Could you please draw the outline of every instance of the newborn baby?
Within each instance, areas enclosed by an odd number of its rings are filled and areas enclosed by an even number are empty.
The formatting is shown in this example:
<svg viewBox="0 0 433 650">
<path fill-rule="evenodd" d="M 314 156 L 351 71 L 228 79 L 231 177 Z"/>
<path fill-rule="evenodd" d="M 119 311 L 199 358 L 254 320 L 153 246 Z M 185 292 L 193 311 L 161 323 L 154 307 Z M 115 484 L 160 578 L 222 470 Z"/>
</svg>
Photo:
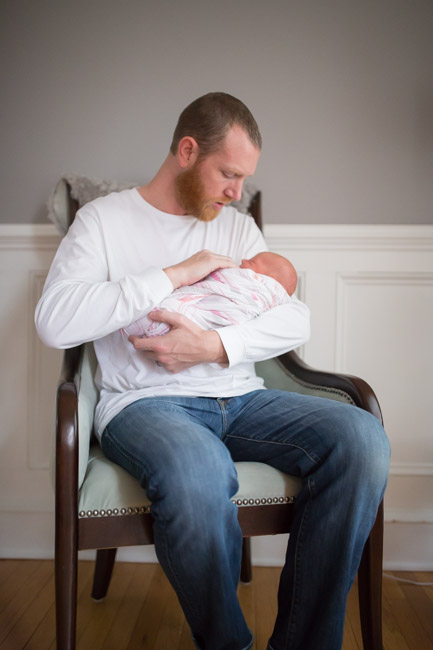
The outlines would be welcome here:
<svg viewBox="0 0 433 650">
<path fill-rule="evenodd" d="M 154 311 L 165 309 L 183 314 L 205 330 L 240 323 L 256 317 L 268 309 L 287 302 L 296 289 L 297 277 L 294 267 L 285 257 L 274 253 L 262 252 L 248 260 L 243 260 L 239 268 L 230 268 L 218 269 L 193 285 L 180 287 L 162 301 Z M 128 335 L 152 337 L 163 335 L 171 329 L 166 323 L 154 321 L 146 315 L 121 330 Z"/>
</svg>

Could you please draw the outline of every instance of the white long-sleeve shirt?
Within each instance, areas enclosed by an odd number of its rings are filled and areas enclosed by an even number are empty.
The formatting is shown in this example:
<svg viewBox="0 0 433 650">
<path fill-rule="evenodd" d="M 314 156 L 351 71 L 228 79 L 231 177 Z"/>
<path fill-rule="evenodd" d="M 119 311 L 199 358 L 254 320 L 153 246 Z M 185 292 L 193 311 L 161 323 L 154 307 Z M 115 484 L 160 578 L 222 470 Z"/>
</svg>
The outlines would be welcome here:
<svg viewBox="0 0 433 650">
<path fill-rule="evenodd" d="M 309 337 L 309 309 L 293 295 L 287 304 L 273 308 L 257 318 L 240 325 L 233 325 L 217 329 L 229 360 L 227 368 L 217 364 L 201 364 L 175 375 L 159 367 L 131 345 L 119 331 L 150 311 L 174 290 L 172 284 L 162 269 L 180 262 L 203 249 L 230 256 L 237 263 L 267 249 L 261 233 L 251 217 L 239 213 L 232 207 L 224 207 L 218 217 L 210 222 L 202 222 L 191 216 L 167 214 L 158 210 L 145 201 L 135 188 L 96 199 L 79 210 L 73 223 L 55 255 L 35 316 L 38 335 L 47 346 L 65 348 L 93 340 L 99 367 L 95 379 L 100 391 L 100 396 L 95 415 L 95 431 L 99 437 L 110 420 L 126 406 L 136 400 L 149 396 L 168 395 L 228 397 L 263 388 L 263 381 L 255 375 L 254 362 L 266 359 L 302 345 Z"/>
</svg>

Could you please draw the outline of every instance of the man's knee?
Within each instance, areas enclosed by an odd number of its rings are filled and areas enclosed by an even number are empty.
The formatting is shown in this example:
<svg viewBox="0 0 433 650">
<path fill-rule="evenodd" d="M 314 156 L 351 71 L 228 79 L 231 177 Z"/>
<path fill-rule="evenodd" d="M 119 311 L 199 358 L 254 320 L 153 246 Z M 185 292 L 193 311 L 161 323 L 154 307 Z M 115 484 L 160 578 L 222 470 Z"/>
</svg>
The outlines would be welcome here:
<svg viewBox="0 0 433 650">
<path fill-rule="evenodd" d="M 340 423 L 343 432 L 342 439 L 342 455 L 344 459 L 344 464 L 352 473 L 355 481 L 357 477 L 361 481 L 367 482 L 371 485 L 376 484 L 380 487 L 386 483 L 389 469 L 390 447 L 386 434 L 379 420 L 369 412 L 357 407 L 350 407 L 344 411 L 345 417 Z"/>
</svg>

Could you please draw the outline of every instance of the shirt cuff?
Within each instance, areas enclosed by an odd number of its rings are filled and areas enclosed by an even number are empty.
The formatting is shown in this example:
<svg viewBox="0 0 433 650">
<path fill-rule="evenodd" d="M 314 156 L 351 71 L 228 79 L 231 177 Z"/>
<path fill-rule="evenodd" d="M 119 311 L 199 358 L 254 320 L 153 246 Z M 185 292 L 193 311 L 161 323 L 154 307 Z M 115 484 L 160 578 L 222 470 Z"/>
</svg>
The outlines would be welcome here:
<svg viewBox="0 0 433 650">
<path fill-rule="evenodd" d="M 220 328 L 215 330 L 219 335 L 227 355 L 229 364 L 228 367 L 232 367 L 244 361 L 246 354 L 246 348 L 237 326 L 230 326 Z"/>
<path fill-rule="evenodd" d="M 140 276 L 140 285 L 146 287 L 146 293 L 150 298 L 153 303 L 157 304 L 162 300 L 173 292 L 174 288 L 171 281 L 163 270 L 153 267 L 148 267 Z"/>
</svg>

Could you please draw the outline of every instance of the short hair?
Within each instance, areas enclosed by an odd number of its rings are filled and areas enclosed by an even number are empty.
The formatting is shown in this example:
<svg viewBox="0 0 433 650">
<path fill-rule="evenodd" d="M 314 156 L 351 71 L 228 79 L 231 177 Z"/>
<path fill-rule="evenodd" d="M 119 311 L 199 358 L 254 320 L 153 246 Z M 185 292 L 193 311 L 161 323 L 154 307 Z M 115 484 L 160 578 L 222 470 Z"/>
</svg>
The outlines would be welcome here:
<svg viewBox="0 0 433 650">
<path fill-rule="evenodd" d="M 221 92 L 212 92 L 200 97 L 187 106 L 181 114 L 174 132 L 170 152 L 175 156 L 180 140 L 184 137 L 189 136 L 194 138 L 199 146 L 200 156 L 205 156 L 217 150 L 231 127 L 238 125 L 244 129 L 253 144 L 260 150 L 262 146 L 262 138 L 257 124 L 251 112 L 243 102 L 229 94 Z"/>
</svg>

